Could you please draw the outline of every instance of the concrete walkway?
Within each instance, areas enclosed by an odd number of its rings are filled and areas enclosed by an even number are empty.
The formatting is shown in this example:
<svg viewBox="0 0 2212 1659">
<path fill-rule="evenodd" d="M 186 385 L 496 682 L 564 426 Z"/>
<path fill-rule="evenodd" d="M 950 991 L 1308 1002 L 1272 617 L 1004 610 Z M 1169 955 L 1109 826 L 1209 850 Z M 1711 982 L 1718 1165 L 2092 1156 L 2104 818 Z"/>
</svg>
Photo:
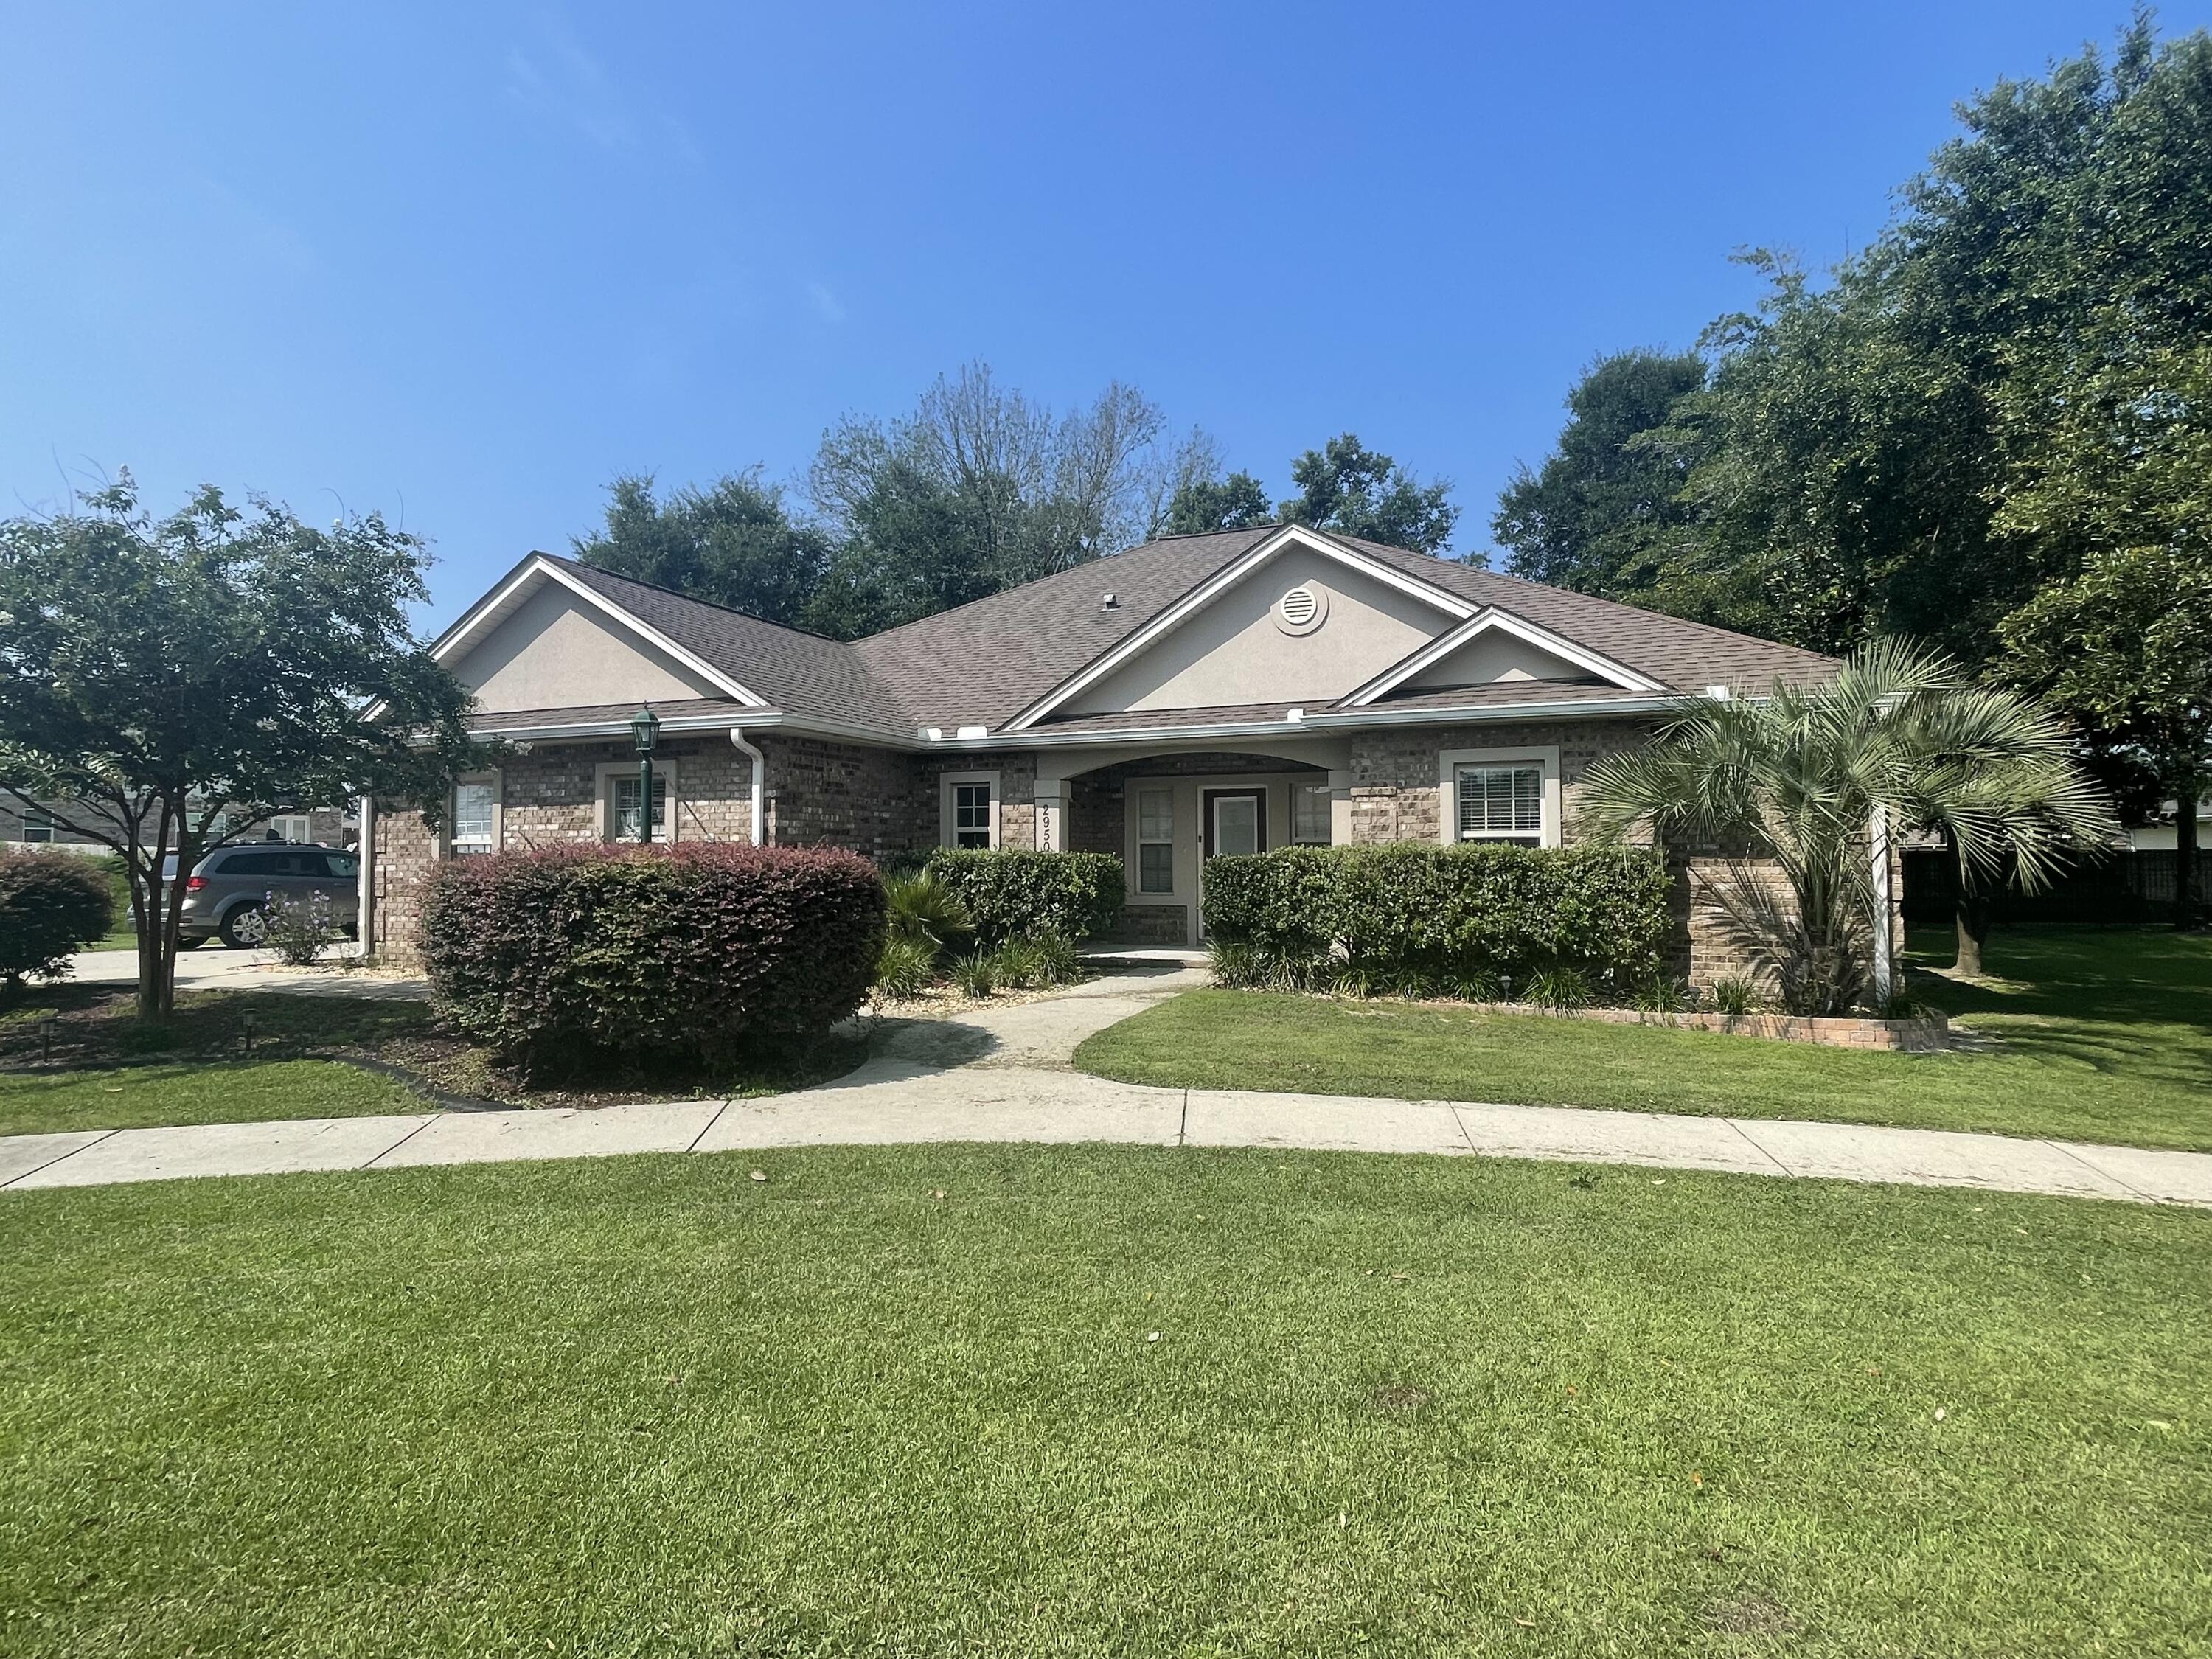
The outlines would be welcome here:
<svg viewBox="0 0 2212 1659">
<path fill-rule="evenodd" d="M 216 942 L 178 955 L 175 981 L 178 990 L 258 990 L 376 999 L 421 1000 L 428 997 L 428 981 L 420 975 L 357 969 L 349 964 L 355 946 L 345 943 L 334 949 L 324 966 L 288 968 L 269 950 L 231 950 Z M 87 984 L 136 984 L 138 970 L 136 950 L 82 951 L 70 958 L 70 980 Z"/>
<path fill-rule="evenodd" d="M 0 1137 L 0 1187 L 10 1191 L 203 1176 L 398 1167 L 651 1152 L 761 1151 L 790 1146 L 967 1141 L 1322 1149 L 1455 1156 L 1474 1155 L 1996 1190 L 2212 1207 L 2212 1156 L 1936 1131 L 1470 1103 L 1146 1087 L 1093 1078 L 1068 1068 L 1081 1039 L 1204 979 L 1202 972 L 1163 963 L 1152 974 L 1115 975 L 1051 998 L 941 1019 L 888 1022 L 874 1060 L 833 1084 L 767 1099 L 659 1103 L 598 1109 L 412 1115 Z"/>
</svg>

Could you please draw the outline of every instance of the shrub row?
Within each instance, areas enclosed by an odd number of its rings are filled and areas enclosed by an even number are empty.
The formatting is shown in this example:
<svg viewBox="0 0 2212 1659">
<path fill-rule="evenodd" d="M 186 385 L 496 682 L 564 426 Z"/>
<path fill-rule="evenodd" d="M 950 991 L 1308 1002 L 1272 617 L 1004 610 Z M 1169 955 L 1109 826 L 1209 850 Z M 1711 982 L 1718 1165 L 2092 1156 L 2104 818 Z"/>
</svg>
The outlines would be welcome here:
<svg viewBox="0 0 2212 1659">
<path fill-rule="evenodd" d="M 840 851 L 682 843 L 669 848 L 584 847 L 451 860 L 438 866 L 426 895 L 420 935 L 434 999 L 444 1018 L 463 1033 L 532 1070 L 622 1055 L 724 1063 L 746 1050 L 816 1035 L 862 1005 L 885 932 L 884 887 L 872 866 L 856 854 Z"/>
<path fill-rule="evenodd" d="M 105 936 L 113 925 L 114 908 L 110 879 L 100 860 L 58 851 L 0 853 L 0 989 L 13 988 L 27 976 L 60 978 L 69 956 Z"/>
<path fill-rule="evenodd" d="M 1097 853 L 976 849 L 939 851 L 929 859 L 927 871 L 963 905 L 981 940 L 994 945 L 1010 938 L 1054 935 L 1077 941 L 1109 933 L 1118 925 L 1126 894 L 1121 860 Z"/>
<path fill-rule="evenodd" d="M 1371 847 L 1299 848 L 1212 860 L 1206 867 L 1204 907 L 1209 936 L 1288 983 L 1328 983 L 1340 971 L 1375 982 L 1497 983 L 1510 994 L 1546 976 L 1560 984 L 1571 974 L 1601 999 L 1628 997 L 1661 975 L 1671 925 L 1667 872 L 1651 853 L 1596 848 L 1537 850 L 1506 846 L 1443 847 L 1401 844 Z"/>
</svg>

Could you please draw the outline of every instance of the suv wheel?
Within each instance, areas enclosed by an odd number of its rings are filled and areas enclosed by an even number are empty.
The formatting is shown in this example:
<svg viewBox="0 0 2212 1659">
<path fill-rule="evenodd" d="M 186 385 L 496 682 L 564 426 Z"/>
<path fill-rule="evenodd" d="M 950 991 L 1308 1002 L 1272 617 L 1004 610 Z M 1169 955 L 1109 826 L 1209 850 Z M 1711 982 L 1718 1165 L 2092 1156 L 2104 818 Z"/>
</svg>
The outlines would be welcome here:
<svg viewBox="0 0 2212 1659">
<path fill-rule="evenodd" d="M 263 906 L 258 902 L 237 907 L 226 916 L 221 925 L 221 935 L 226 945 L 234 948 L 257 948 L 265 941 L 267 932 L 267 918 Z"/>
</svg>

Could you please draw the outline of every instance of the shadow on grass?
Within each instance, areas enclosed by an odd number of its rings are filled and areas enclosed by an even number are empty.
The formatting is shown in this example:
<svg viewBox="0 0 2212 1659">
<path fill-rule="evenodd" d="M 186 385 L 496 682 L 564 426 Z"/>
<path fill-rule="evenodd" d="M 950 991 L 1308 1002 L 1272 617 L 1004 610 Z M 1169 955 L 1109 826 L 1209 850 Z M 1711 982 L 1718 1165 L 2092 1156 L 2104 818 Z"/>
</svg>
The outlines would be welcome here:
<svg viewBox="0 0 2212 1659">
<path fill-rule="evenodd" d="M 1915 989 L 1957 1018 L 1984 1013 L 2040 1017 L 2124 1025 L 2186 1025 L 2212 1033 L 2212 934 L 2178 933 L 2169 929 L 2048 927 L 2028 930 L 1996 929 L 1985 951 L 1988 976 L 1979 981 L 1956 979 L 1947 971 L 1954 958 L 1954 941 L 1947 931 L 1914 929 L 1908 939 L 1907 962 L 1915 971 Z"/>
</svg>

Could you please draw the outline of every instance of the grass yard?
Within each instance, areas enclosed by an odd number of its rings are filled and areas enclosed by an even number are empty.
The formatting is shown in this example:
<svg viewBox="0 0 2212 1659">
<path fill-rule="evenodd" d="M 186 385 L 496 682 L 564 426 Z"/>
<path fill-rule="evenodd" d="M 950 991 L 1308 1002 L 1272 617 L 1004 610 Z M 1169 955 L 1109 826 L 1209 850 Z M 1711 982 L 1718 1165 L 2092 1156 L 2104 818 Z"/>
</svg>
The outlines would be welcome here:
<svg viewBox="0 0 2212 1659">
<path fill-rule="evenodd" d="M 2212 1649 L 2212 1217 L 2118 1204 L 1457 1159 L 1144 1149 L 858 1148 L 184 1182 L 0 1197 L 0 1647 L 11 1655 L 1278 1654 L 2179 1656 Z"/>
<path fill-rule="evenodd" d="M 173 1020 L 158 1028 L 137 1021 L 131 987 L 67 984 L 33 988 L 0 1012 L 0 1134 L 306 1118 L 422 1111 L 427 1098 L 393 1077 L 347 1061 L 367 1059 L 399 1066 L 434 1091 L 520 1105 L 601 1105 L 629 1099 L 773 1093 L 842 1075 L 866 1059 L 866 1040 L 836 1033 L 800 1053 L 763 1054 L 750 1066 L 703 1070 L 692 1066 L 523 1082 L 494 1065 L 487 1053 L 435 1029 L 425 1002 L 364 996 L 216 991 L 179 994 Z M 56 1023 L 50 1039 L 40 1029 L 48 1017 Z"/>
<path fill-rule="evenodd" d="M 1079 1067 L 1111 1078 L 1169 1086 L 1255 1089 L 1891 1124 L 2189 1149 L 2212 1149 L 2212 937 L 2152 930 L 2000 929 L 1988 951 L 1993 978 L 1975 984 L 1917 972 L 1915 992 L 1997 1042 L 1990 1051 L 1920 1055 L 1848 1051 L 1715 1034 L 1479 1012 L 1441 1006 L 1218 991 L 1191 992 L 1089 1038 L 1077 1052 Z M 1915 937 L 1917 963 L 1949 962 L 1947 940 Z"/>
<path fill-rule="evenodd" d="M 337 1050 L 364 1054 L 425 1031 L 428 1010 L 419 1003 L 350 998 L 214 992 L 181 994 L 170 1026 L 151 1030 L 136 1022 L 131 987 L 64 985 L 29 990 L 22 1001 L 0 1013 L 0 1134 L 367 1115 L 422 1110 L 422 1100 L 392 1079 L 313 1054 Z M 52 1040 L 41 1038 L 40 1021 L 55 1020 Z M 250 1054 L 244 1016 L 254 1017 Z"/>
</svg>

